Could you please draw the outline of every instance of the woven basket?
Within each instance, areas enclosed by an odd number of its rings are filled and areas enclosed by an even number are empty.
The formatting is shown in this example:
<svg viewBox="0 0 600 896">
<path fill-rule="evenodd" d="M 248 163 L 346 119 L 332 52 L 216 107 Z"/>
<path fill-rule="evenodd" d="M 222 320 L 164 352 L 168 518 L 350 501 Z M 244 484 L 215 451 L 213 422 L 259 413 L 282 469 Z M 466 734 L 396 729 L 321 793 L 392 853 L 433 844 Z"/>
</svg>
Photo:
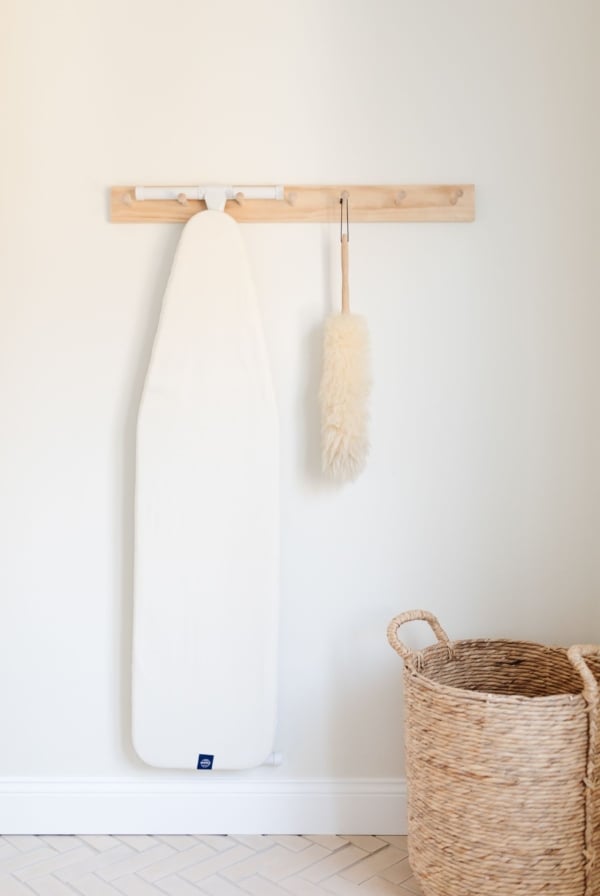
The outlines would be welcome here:
<svg viewBox="0 0 600 896">
<path fill-rule="evenodd" d="M 408 794 L 409 856 L 411 867 L 427 896 L 600 896 L 600 800 L 597 735 L 600 668 L 600 647 L 588 645 L 566 649 L 506 640 L 467 640 L 451 642 L 433 614 L 418 610 L 400 614 L 388 626 L 388 640 L 405 662 L 406 752 Z M 412 619 L 428 621 L 438 643 L 415 653 L 398 639 L 398 628 Z"/>
</svg>

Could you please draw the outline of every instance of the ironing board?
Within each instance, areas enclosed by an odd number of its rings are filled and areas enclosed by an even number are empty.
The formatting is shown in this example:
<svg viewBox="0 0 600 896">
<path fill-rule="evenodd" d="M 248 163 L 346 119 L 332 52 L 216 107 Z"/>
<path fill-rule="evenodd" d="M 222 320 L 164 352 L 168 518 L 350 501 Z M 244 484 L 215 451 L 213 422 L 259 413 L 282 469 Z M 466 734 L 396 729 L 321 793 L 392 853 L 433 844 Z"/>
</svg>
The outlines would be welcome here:
<svg viewBox="0 0 600 896">
<path fill-rule="evenodd" d="M 134 749 L 145 762 L 156 767 L 190 769 L 241 769 L 260 765 L 273 750 L 276 705 L 278 586 L 278 424 L 273 390 L 258 308 L 239 225 L 224 212 L 207 210 L 192 217 L 183 229 L 168 284 L 138 413 L 136 458 L 132 725 Z"/>
</svg>

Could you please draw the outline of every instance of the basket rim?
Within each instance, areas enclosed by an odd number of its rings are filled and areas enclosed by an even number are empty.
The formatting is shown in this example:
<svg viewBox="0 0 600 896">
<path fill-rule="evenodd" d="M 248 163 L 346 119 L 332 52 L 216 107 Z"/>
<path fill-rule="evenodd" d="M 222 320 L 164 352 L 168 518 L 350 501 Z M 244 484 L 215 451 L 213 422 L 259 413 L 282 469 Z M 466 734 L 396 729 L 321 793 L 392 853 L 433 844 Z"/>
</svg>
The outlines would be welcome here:
<svg viewBox="0 0 600 896">
<path fill-rule="evenodd" d="M 587 707 L 587 703 L 583 695 L 583 682 L 581 682 L 581 690 L 574 693 L 567 692 L 540 696 L 531 696 L 516 694 L 503 694 L 487 691 L 471 690 L 441 683 L 434 678 L 428 677 L 423 671 L 409 668 L 405 663 L 404 670 L 405 676 L 416 680 L 433 690 L 455 696 L 467 700 L 500 704 L 516 705 L 523 704 L 529 705 L 536 704 L 571 704 L 576 701 L 580 701 L 583 707 Z M 546 653 L 561 653 L 567 656 L 568 648 L 560 645 L 546 645 L 538 642 L 521 639 L 477 638 L 479 639 L 461 639 L 450 642 L 451 648 L 464 645 L 488 646 L 493 645 L 507 645 L 535 647 Z M 429 652 L 438 651 L 445 646 L 442 642 L 437 642 L 417 651 L 425 662 Z"/>
</svg>

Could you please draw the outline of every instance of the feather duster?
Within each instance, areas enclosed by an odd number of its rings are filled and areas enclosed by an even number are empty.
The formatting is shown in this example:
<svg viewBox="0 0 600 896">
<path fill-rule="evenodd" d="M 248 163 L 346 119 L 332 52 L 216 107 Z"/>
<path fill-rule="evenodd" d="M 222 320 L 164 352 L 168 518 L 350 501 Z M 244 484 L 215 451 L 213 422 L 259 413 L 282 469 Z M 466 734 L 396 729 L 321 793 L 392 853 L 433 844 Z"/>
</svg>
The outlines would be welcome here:
<svg viewBox="0 0 600 896">
<path fill-rule="evenodd" d="M 331 315 L 326 321 L 324 339 L 324 362 L 320 389 L 322 465 L 324 471 L 339 481 L 352 481 L 364 470 L 369 449 L 367 425 L 368 417 L 368 400 L 370 388 L 368 328 L 364 317 L 349 312 Z"/>
</svg>

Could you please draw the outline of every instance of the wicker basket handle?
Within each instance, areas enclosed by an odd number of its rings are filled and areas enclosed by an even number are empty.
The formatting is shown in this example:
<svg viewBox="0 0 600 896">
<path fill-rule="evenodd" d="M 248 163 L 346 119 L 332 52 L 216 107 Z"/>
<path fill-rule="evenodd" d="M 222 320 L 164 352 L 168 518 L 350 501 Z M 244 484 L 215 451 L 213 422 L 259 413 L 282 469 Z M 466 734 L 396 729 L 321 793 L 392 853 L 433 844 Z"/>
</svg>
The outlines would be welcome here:
<svg viewBox="0 0 600 896">
<path fill-rule="evenodd" d="M 589 707 L 591 712 L 597 711 L 600 697 L 600 693 L 598 683 L 594 675 L 585 660 L 585 657 L 595 655 L 600 657 L 600 646 L 596 645 L 574 645 L 568 649 L 568 658 L 581 677 L 583 682 L 583 695 Z"/>
<path fill-rule="evenodd" d="M 594 815 L 594 794 L 596 787 L 596 758 L 598 746 L 599 731 L 598 708 L 599 710 L 600 690 L 596 678 L 586 662 L 585 657 L 590 656 L 600 656 L 600 645 L 574 645 L 568 649 L 568 658 L 583 680 L 583 696 L 588 706 L 589 717 L 588 736 L 588 750 L 586 776 L 584 780 L 586 813 L 585 832 L 586 885 L 585 892 L 586 896 L 592 896 L 593 891 L 593 870 L 596 864 L 596 853 Z"/>
<path fill-rule="evenodd" d="M 410 668 L 414 668 L 418 663 L 419 654 L 413 651 L 400 641 L 397 634 L 399 628 L 407 622 L 416 621 L 426 621 L 432 629 L 438 641 L 444 644 L 448 647 L 449 653 L 451 652 L 451 643 L 447 635 L 434 614 L 424 610 L 407 611 L 393 618 L 389 624 L 387 631 L 388 640 L 393 649 L 399 654 Z"/>
</svg>

